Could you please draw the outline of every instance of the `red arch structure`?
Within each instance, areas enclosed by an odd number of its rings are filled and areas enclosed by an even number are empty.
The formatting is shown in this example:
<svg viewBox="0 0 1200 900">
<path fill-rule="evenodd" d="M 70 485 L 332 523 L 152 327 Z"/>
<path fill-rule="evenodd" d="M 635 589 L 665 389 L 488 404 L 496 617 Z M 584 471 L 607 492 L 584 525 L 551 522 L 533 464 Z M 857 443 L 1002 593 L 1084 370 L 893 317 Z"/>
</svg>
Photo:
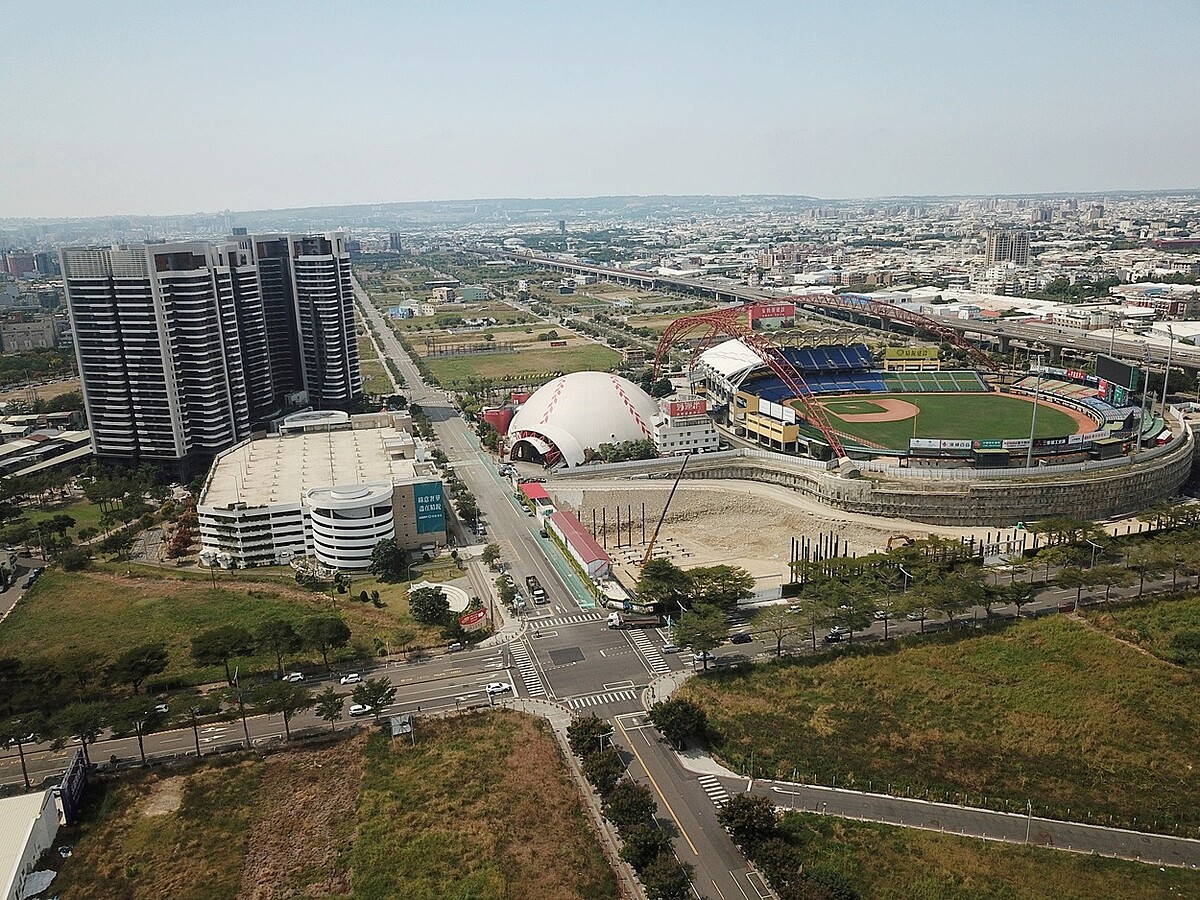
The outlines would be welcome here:
<svg viewBox="0 0 1200 900">
<path fill-rule="evenodd" d="M 847 295 L 807 294 L 781 298 L 781 302 L 791 302 L 797 305 L 870 316 L 902 323 L 933 334 L 941 340 L 964 350 L 976 367 L 998 372 L 1001 368 L 992 358 L 973 345 L 954 330 L 932 318 L 858 295 Z"/>
<path fill-rule="evenodd" d="M 816 400 L 802 375 L 787 359 L 776 344 L 740 320 L 739 316 L 744 307 L 680 318 L 671 324 L 660 339 L 655 358 L 656 378 L 662 361 L 667 355 L 671 346 L 685 336 L 697 332 L 702 332 L 698 353 L 708 347 L 718 335 L 739 339 L 754 350 L 757 354 L 784 383 L 804 410 L 804 417 L 819 429 L 838 459 L 845 459 L 847 456 L 837 432 L 833 429 L 824 410 Z"/>
</svg>

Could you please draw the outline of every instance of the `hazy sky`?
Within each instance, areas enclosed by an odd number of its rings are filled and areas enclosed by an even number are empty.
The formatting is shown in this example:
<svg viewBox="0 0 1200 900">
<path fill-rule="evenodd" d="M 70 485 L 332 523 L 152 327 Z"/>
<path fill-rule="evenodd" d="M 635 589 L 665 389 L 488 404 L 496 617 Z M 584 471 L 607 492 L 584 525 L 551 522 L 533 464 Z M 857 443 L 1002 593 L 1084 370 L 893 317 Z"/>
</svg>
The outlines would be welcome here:
<svg viewBox="0 0 1200 900">
<path fill-rule="evenodd" d="M 1200 1 L 870 2 L 614 2 L 610 0 L 543 2 L 219 2 L 0 1 L 0 83 L 5 101 L 0 127 L 0 217 L 164 213 L 434 199 L 650 194 L 790 193 L 833 198 L 899 194 L 1022 193 L 1200 186 L 1199 52 Z"/>
</svg>

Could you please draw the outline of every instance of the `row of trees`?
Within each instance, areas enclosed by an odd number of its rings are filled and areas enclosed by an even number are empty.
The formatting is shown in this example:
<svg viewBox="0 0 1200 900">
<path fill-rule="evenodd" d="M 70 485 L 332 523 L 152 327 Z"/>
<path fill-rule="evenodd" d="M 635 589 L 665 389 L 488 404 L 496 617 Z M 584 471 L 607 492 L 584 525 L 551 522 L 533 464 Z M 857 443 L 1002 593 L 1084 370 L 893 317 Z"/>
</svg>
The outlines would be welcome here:
<svg viewBox="0 0 1200 900">
<path fill-rule="evenodd" d="M 690 895 L 693 867 L 678 860 L 673 853 L 670 836 L 655 821 L 657 806 L 650 790 L 629 778 L 620 752 L 612 743 L 613 731 L 607 722 L 592 715 L 574 721 L 568 728 L 568 741 L 573 753 L 579 758 L 585 776 L 602 799 L 602 813 L 616 828 L 622 840 L 620 855 L 637 873 L 650 900 L 683 900 Z"/>
<path fill-rule="evenodd" d="M 191 641 L 191 654 L 196 663 L 203 666 L 223 666 L 226 681 L 231 685 L 235 683 L 230 667 L 233 661 L 254 656 L 260 653 L 268 653 L 274 657 L 277 677 L 282 677 L 286 658 L 306 650 L 315 651 L 320 654 L 326 670 L 330 670 L 329 655 L 332 651 L 347 646 L 351 636 L 350 628 L 340 616 L 316 616 L 301 620 L 298 624 L 282 619 L 270 619 L 263 622 L 253 632 L 239 625 L 226 625 L 207 630 L 193 637 Z"/>
</svg>

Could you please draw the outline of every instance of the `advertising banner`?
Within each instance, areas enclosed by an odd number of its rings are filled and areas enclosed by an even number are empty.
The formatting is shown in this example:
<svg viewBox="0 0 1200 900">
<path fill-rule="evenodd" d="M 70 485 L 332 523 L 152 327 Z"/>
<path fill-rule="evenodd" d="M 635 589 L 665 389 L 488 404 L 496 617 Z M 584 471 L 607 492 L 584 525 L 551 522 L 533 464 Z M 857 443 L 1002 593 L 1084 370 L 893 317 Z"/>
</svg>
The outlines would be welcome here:
<svg viewBox="0 0 1200 900">
<path fill-rule="evenodd" d="M 702 399 L 686 400 L 670 401 L 668 404 L 668 415 L 674 418 L 679 417 L 704 415 L 706 412 L 706 402 L 703 398 Z"/>
<path fill-rule="evenodd" d="M 939 356 L 939 349 L 935 347 L 886 347 L 885 352 L 885 359 L 890 360 L 937 360 Z"/>
<path fill-rule="evenodd" d="M 752 322 L 762 319 L 793 319 L 795 314 L 795 306 L 791 303 L 768 304 L 759 304 L 751 307 L 748 314 L 748 318 Z"/>
<path fill-rule="evenodd" d="M 1004 449 L 1003 445 L 1003 441 L 996 439 L 989 439 L 985 440 L 977 440 L 973 442 L 973 448 L 979 450 L 987 450 Z"/>
<path fill-rule="evenodd" d="M 486 609 L 481 609 L 474 612 L 459 617 L 458 621 L 461 627 L 465 629 L 469 629 L 473 626 L 479 626 L 487 617 L 487 613 Z"/>
<path fill-rule="evenodd" d="M 1029 439 L 1007 439 L 1001 442 L 1004 449 L 1015 450 L 1028 449 L 1031 443 Z"/>
<path fill-rule="evenodd" d="M 417 534 L 424 534 L 445 531 L 445 518 L 443 488 L 440 482 L 418 483 L 413 485 L 414 501 L 416 516 Z"/>
</svg>

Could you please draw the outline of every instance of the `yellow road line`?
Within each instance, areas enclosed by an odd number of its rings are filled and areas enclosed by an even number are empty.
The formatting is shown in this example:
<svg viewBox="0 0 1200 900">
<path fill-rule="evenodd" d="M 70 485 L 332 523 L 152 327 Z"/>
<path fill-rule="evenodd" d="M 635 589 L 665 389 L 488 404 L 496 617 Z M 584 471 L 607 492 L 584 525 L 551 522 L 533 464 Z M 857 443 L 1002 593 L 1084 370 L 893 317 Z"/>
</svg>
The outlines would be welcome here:
<svg viewBox="0 0 1200 900">
<path fill-rule="evenodd" d="M 699 856 L 698 851 L 685 830 L 666 797 L 649 770 L 636 747 L 635 743 L 629 736 L 619 719 L 615 724 L 620 728 L 635 756 L 645 772 L 659 797 L 695 856 Z"/>
</svg>

